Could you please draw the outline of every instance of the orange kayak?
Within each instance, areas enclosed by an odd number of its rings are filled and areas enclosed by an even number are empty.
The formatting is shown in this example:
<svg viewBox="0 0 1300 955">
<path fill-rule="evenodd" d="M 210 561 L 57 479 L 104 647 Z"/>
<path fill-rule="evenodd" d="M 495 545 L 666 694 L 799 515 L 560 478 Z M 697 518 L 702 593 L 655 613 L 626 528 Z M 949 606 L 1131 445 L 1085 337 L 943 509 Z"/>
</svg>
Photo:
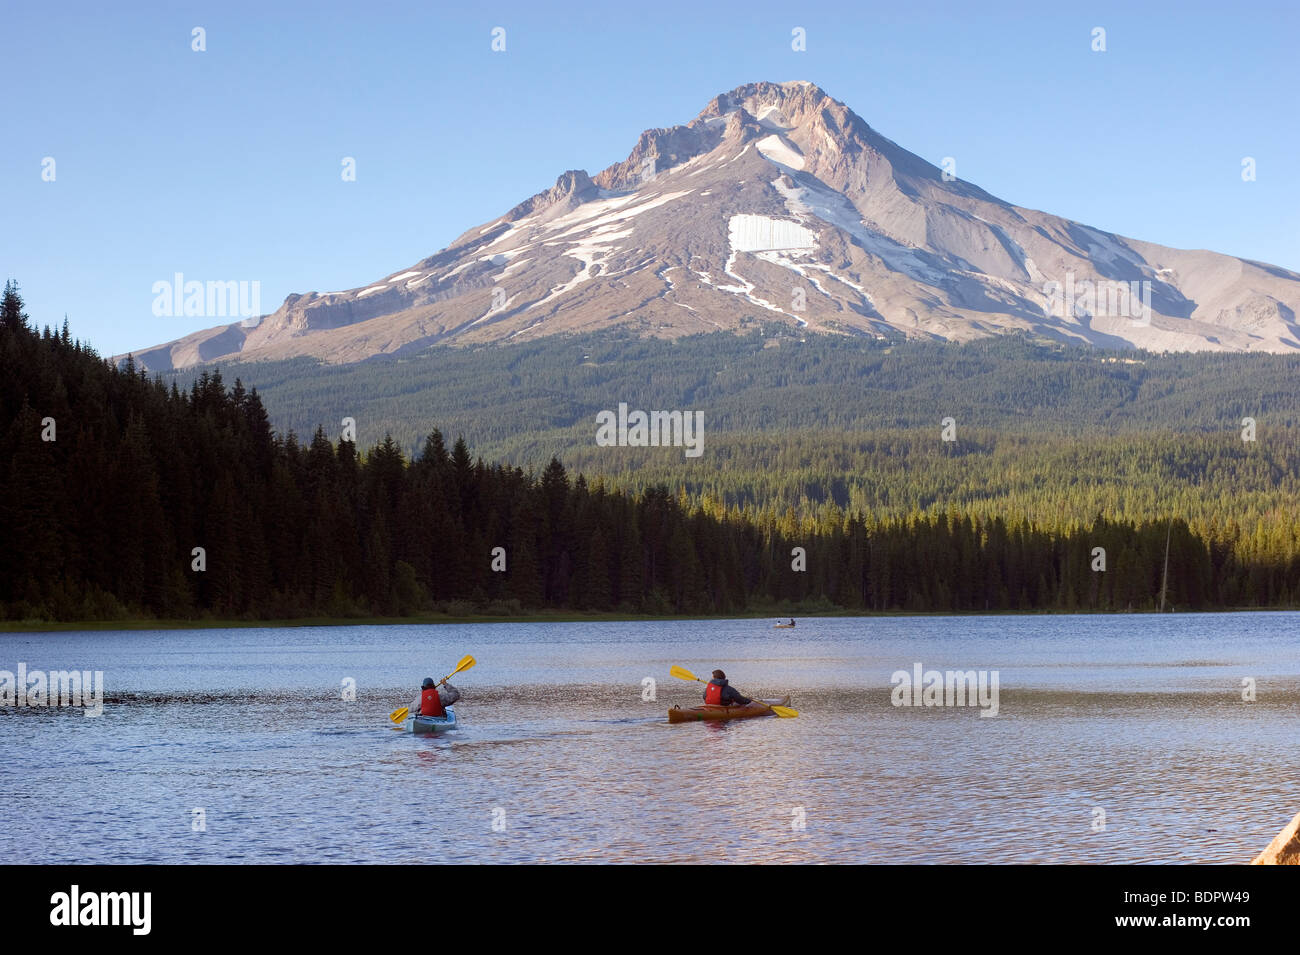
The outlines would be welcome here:
<svg viewBox="0 0 1300 955">
<path fill-rule="evenodd" d="M 759 717 L 772 715 L 772 711 L 766 706 L 760 705 L 757 701 L 746 705 L 715 705 L 705 704 L 688 708 L 673 707 L 668 712 L 668 722 L 675 723 L 709 720 L 726 720 Z M 788 706 L 791 698 L 787 695 L 778 699 L 769 699 L 762 701 L 770 705 Z"/>
</svg>

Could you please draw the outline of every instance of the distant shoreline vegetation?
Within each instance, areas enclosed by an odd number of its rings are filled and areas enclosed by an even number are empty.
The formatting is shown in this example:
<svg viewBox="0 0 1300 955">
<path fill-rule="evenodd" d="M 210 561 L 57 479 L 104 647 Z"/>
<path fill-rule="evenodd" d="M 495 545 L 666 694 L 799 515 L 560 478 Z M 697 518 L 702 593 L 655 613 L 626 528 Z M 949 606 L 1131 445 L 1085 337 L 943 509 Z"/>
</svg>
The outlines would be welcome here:
<svg viewBox="0 0 1300 955">
<path fill-rule="evenodd" d="M 1101 616 L 1129 616 L 1129 611 L 1077 611 L 1055 610 L 986 612 L 980 611 L 863 611 L 852 613 L 839 609 L 831 611 L 804 611 L 795 606 L 783 605 L 771 610 L 724 614 L 625 614 L 609 611 L 521 611 L 517 614 L 480 612 L 461 615 L 431 612 L 395 617 L 373 616 L 351 617 L 255 618 L 223 618 L 203 617 L 192 619 L 130 618 L 103 620 L 50 621 L 46 620 L 0 620 L 0 633 L 104 631 L 235 629 L 277 629 L 311 627 L 362 626 L 435 626 L 457 624 L 552 624 L 606 622 L 648 622 L 714 620 L 753 620 L 761 624 L 793 617 L 804 624 L 802 629 L 811 629 L 807 622 L 822 619 L 874 621 L 878 619 L 1013 616 L 1019 618 L 1076 615 Z M 1189 612 L 1196 615 L 1289 613 L 1300 612 L 1300 606 L 1282 607 L 1224 608 Z M 1143 615 L 1153 612 L 1152 608 L 1130 614 Z"/>
<path fill-rule="evenodd" d="M 730 443 L 711 437 L 707 456 L 716 469 L 693 487 L 677 479 L 635 487 L 572 474 L 554 457 L 540 471 L 472 458 L 467 444 L 431 429 L 416 456 L 387 436 L 364 451 L 317 428 L 310 442 L 274 432 L 258 390 L 205 371 L 184 391 L 128 366 L 117 370 L 67 334 L 30 329 L 15 288 L 6 288 L 0 341 L 0 617 L 13 621 L 362 618 L 421 617 L 459 601 L 477 613 L 597 612 L 626 616 L 719 616 L 753 613 L 1136 611 L 1156 606 L 1168 542 L 1168 602 L 1182 611 L 1290 607 L 1300 603 L 1300 542 L 1293 504 L 1300 442 L 1290 411 L 1269 405 L 1270 374 L 1201 376 L 1207 390 L 1220 378 L 1237 396 L 1225 419 L 1259 413 L 1260 439 L 1244 445 L 1238 432 L 1156 436 L 1130 428 L 1092 449 L 1059 432 L 1050 440 L 968 426 L 957 408 L 957 441 L 941 441 L 937 404 L 906 412 L 931 425 L 865 436 L 847 453 L 841 435 L 785 430 L 741 432 L 739 420 L 758 421 L 756 408 L 725 408 L 726 395 L 702 398 L 710 378 L 668 402 L 628 390 L 637 407 L 702 407 L 731 424 Z M 900 379 L 889 352 L 845 352 L 834 358 L 841 375 L 868 368 L 860 389 L 842 382 L 817 398 L 797 369 L 810 361 L 809 381 L 832 353 L 802 352 L 787 342 L 795 357 L 775 365 L 768 402 L 798 411 L 810 401 L 830 423 L 868 380 Z M 1022 382 L 1004 403 L 1039 413 L 1053 383 L 1064 390 L 1055 407 L 1090 407 L 1073 395 L 1074 359 L 1013 341 L 1008 354 L 1026 352 L 1021 366 L 995 349 L 994 387 L 973 371 L 960 385 L 971 395 Z M 901 498 L 880 507 L 842 506 L 835 483 L 866 476 L 864 487 Z M 530 367 L 514 352 L 507 373 L 528 382 L 546 380 L 561 403 L 570 392 L 551 366 Z M 926 351 L 943 360 L 945 377 L 990 359 L 986 350 Z M 1099 379 L 1116 387 L 1179 392 L 1168 381 L 1137 382 L 1117 363 Z M 540 404 L 530 414 L 499 406 L 496 421 L 569 426 Z M 597 449 L 588 418 L 581 425 L 591 453 L 675 455 L 674 449 Z M 624 343 L 649 355 L 674 345 Z M 501 393 L 532 395 L 532 384 Z"/>
</svg>

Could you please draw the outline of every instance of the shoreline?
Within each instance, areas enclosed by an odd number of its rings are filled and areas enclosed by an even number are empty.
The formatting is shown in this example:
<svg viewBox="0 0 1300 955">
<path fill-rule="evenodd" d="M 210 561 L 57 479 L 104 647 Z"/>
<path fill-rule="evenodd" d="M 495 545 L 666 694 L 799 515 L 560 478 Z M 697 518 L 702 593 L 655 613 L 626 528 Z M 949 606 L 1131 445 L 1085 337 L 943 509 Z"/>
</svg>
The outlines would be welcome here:
<svg viewBox="0 0 1300 955">
<path fill-rule="evenodd" d="M 752 611 L 724 614 L 636 614 L 594 611 L 590 612 L 556 610 L 506 616 L 485 614 L 451 615 L 436 613 L 398 617 L 375 616 L 278 618 L 272 619 L 217 618 L 171 619 L 128 618 L 117 620 L 66 621 L 0 621 L 0 633 L 50 633 L 84 631 L 123 631 L 229 629 L 282 629 L 311 627 L 542 623 L 697 621 L 702 620 L 765 620 L 834 618 L 839 619 L 1082 616 L 1146 616 L 1156 614 L 1154 610 L 1113 611 L 1061 610 L 1017 611 L 892 611 L 870 612 L 785 610 L 765 612 Z M 1179 615 L 1196 616 L 1243 613 L 1297 613 L 1298 607 L 1243 607 L 1200 611 L 1182 611 Z"/>
</svg>

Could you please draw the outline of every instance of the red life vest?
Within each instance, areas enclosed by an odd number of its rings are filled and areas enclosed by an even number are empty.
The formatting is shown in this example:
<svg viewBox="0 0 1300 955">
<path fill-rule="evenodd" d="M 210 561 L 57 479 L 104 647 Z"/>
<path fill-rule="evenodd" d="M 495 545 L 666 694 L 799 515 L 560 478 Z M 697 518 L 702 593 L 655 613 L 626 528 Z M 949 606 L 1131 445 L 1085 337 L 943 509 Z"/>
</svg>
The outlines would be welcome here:
<svg viewBox="0 0 1300 955">
<path fill-rule="evenodd" d="M 706 685 L 704 697 L 705 704 L 712 705 L 722 705 L 722 685 L 711 682 Z"/>
<path fill-rule="evenodd" d="M 440 699 L 439 692 L 437 686 L 422 690 L 421 696 L 420 715 L 434 717 L 445 717 L 446 713 Z"/>
</svg>

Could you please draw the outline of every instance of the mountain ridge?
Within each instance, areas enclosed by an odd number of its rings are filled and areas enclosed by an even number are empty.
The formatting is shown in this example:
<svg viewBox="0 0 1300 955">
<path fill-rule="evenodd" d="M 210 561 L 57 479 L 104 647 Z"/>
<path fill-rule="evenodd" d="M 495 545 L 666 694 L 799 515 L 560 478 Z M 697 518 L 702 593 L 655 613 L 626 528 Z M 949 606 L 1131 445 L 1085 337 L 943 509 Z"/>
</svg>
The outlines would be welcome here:
<svg viewBox="0 0 1300 955">
<path fill-rule="evenodd" d="M 714 97 L 689 124 L 645 130 L 626 158 L 592 175 L 575 168 L 491 222 L 467 230 L 444 249 L 369 286 L 339 292 L 294 294 L 269 316 L 203 330 L 135 354 L 138 365 L 161 371 L 233 357 L 249 360 L 310 356 L 341 364 L 379 355 L 406 355 L 436 344 L 472 344 L 624 326 L 639 334 L 672 337 L 720 329 L 738 331 L 774 317 L 795 327 L 881 338 L 924 338 L 962 341 L 1017 330 L 1046 339 L 1118 348 L 1288 352 L 1300 350 L 1300 273 L 1204 250 L 1175 250 L 1008 203 L 908 152 L 811 82 L 749 83 Z"/>
</svg>

